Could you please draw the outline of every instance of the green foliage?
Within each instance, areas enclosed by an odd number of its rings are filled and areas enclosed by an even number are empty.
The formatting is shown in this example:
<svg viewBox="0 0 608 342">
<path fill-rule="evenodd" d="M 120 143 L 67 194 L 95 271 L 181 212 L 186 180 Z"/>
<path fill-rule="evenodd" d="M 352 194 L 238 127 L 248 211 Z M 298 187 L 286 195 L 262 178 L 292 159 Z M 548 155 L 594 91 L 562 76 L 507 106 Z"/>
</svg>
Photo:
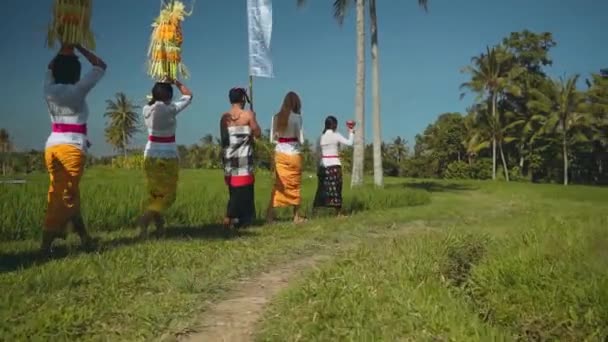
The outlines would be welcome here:
<svg viewBox="0 0 608 342">
<path fill-rule="evenodd" d="M 106 113 L 103 115 L 109 119 L 105 131 L 106 141 L 118 151 L 122 151 L 126 157 L 128 144 L 136 134 L 141 131 L 140 122 L 139 106 L 135 105 L 124 93 L 120 92 L 115 95 L 115 100 L 107 100 Z"/>
<path fill-rule="evenodd" d="M 422 214 L 435 215 L 434 219 L 414 224 L 419 216 L 410 213 L 407 234 L 370 241 L 311 272 L 302 280 L 293 285 L 274 302 L 261 325 L 257 340 L 272 341 L 320 340 L 445 341 L 604 341 L 608 336 L 608 275 L 605 271 L 608 266 L 606 227 L 608 222 L 604 212 L 606 189 L 577 188 L 568 190 L 551 186 L 516 184 L 484 183 L 481 191 L 457 195 L 440 193 L 433 199 L 448 198 L 449 207 Z M 468 197 L 466 204 L 455 199 Z M 453 210 L 453 215 L 443 216 L 448 210 Z"/>
<path fill-rule="evenodd" d="M 472 163 L 470 173 L 471 171 L 471 178 L 479 180 L 488 180 L 492 178 L 492 172 L 491 174 L 492 164 L 492 160 L 488 158 L 481 159 L 477 159 Z"/>
<path fill-rule="evenodd" d="M 461 161 L 456 161 L 449 164 L 443 178 L 450 179 L 469 179 L 472 177 L 471 172 L 471 166 L 465 162 Z"/>
</svg>

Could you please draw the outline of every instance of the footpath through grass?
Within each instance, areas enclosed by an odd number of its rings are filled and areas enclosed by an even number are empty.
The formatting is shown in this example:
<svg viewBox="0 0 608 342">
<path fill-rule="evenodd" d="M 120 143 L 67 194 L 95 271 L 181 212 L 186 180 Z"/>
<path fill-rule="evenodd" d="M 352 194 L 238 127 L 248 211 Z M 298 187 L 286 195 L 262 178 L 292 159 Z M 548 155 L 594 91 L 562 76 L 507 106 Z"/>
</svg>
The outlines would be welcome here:
<svg viewBox="0 0 608 342">
<path fill-rule="evenodd" d="M 369 243 L 347 252 L 292 286 L 272 306 L 260 327 L 258 339 L 262 341 L 329 341 L 349 340 L 364 341 L 482 341 L 505 340 L 556 341 L 606 341 L 608 335 L 608 189 L 592 188 L 480 183 L 481 189 L 455 196 L 446 194 L 441 184 L 426 183 L 418 185 L 437 191 L 429 208 L 437 209 L 435 216 L 427 216 L 425 211 L 391 211 L 394 221 L 407 221 L 417 216 L 426 218 L 427 228 L 415 230 L 409 235 Z"/>
</svg>

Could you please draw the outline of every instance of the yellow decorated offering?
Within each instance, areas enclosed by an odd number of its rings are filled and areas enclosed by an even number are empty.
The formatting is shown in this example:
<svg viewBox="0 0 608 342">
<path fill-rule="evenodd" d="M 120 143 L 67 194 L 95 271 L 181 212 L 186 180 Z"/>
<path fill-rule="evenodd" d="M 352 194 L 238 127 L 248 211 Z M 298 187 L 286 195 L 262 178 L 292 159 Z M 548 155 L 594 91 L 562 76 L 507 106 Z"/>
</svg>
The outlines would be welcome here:
<svg viewBox="0 0 608 342">
<path fill-rule="evenodd" d="M 54 0 L 53 9 L 53 17 L 48 29 L 47 43 L 49 48 L 54 48 L 57 41 L 61 45 L 81 45 L 86 48 L 93 50 L 95 49 L 95 41 L 94 36 L 90 28 L 92 7 L 92 0 Z"/>
<path fill-rule="evenodd" d="M 149 60 L 148 73 L 154 80 L 161 81 L 168 78 L 174 80 L 180 78 L 188 78 L 188 72 L 185 66 L 182 62 L 181 53 L 181 49 L 183 38 L 181 25 L 187 15 L 188 16 L 192 13 L 186 11 L 185 6 L 181 1 L 171 0 L 164 4 L 159 16 L 152 25 L 153 29 L 148 54 Z"/>
</svg>

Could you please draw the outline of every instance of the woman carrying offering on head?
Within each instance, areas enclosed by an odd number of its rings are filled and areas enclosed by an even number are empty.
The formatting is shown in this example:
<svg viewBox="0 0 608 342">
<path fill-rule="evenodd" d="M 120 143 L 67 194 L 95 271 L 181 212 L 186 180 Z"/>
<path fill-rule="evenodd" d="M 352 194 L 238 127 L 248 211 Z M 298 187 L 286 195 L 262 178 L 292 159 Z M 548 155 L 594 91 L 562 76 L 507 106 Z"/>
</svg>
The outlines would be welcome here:
<svg viewBox="0 0 608 342">
<path fill-rule="evenodd" d="M 58 238 L 65 238 L 68 223 L 72 223 L 74 230 L 79 236 L 84 247 L 92 249 L 94 242 L 86 230 L 81 213 L 79 185 L 84 169 L 85 159 L 85 154 L 90 144 L 87 138 L 87 122 L 89 111 L 85 98 L 105 74 L 106 64 L 96 55 L 79 45 L 64 45 L 59 52 L 49 64 L 44 87 L 44 92 L 52 124 L 52 132 L 47 140 L 45 150 L 45 162 L 50 178 L 50 184 L 48 194 L 48 201 L 42 237 L 41 252 L 46 255 L 51 255 L 53 241 Z M 81 79 L 81 65 L 74 50 L 83 55 L 92 65 L 92 69 Z"/>
<path fill-rule="evenodd" d="M 229 192 L 229 199 L 224 224 L 225 229 L 229 229 L 250 224 L 255 217 L 253 148 L 254 138 L 260 137 L 261 130 L 257 122 L 255 113 L 244 109 L 246 104 L 249 100 L 245 88 L 232 88 L 229 92 L 230 110 L 222 115 L 220 122 L 221 141 L 223 152 L 223 160 L 225 179 Z"/>
<path fill-rule="evenodd" d="M 147 228 L 153 221 L 159 233 L 164 233 L 164 223 L 163 214 L 175 201 L 177 188 L 179 165 L 175 134 L 177 122 L 177 115 L 192 102 L 192 92 L 178 80 L 169 80 L 165 82 L 156 82 L 152 89 L 152 97 L 148 104 L 143 107 L 144 120 L 149 134 L 144 153 L 144 167 L 149 197 L 148 203 L 145 213 L 139 218 L 139 224 L 142 230 L 141 237 L 147 237 Z M 173 102 L 173 84 L 183 94 L 179 100 Z"/>
<path fill-rule="evenodd" d="M 341 216 L 342 200 L 342 186 L 343 182 L 342 175 L 342 169 L 339 154 L 339 149 L 340 145 L 352 146 L 354 141 L 354 122 L 351 121 L 347 122 L 349 133 L 348 139 L 344 138 L 341 134 L 337 132 L 338 120 L 333 116 L 328 116 L 325 121 L 325 127 L 321 136 L 318 141 L 317 148 L 319 155 L 318 180 L 318 184 L 313 207 L 315 209 L 322 207 L 330 207 L 335 208 L 337 214 Z"/>
<path fill-rule="evenodd" d="M 274 157 L 275 179 L 267 214 L 267 222 L 272 223 L 274 219 L 274 208 L 291 206 L 293 209 L 293 221 L 296 223 L 304 222 L 304 218 L 300 216 L 299 211 L 301 200 L 301 186 L 302 158 L 300 153 L 301 145 L 304 141 L 302 120 L 301 113 L 301 101 L 297 94 L 293 92 L 289 92 L 285 97 L 280 111 L 273 117 L 271 127 L 271 141 L 276 144 Z"/>
</svg>

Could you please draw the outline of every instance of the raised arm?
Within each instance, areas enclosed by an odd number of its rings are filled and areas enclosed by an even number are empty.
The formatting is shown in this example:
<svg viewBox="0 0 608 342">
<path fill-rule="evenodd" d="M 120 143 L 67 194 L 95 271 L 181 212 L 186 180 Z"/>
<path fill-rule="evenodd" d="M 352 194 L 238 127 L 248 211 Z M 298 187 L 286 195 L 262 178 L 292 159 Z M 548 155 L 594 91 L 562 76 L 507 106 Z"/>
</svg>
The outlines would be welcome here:
<svg viewBox="0 0 608 342">
<path fill-rule="evenodd" d="M 354 132 L 353 130 L 349 130 L 349 135 L 348 139 L 344 138 L 340 133 L 336 132 L 334 134 L 335 139 L 341 144 L 343 145 L 352 146 L 354 142 Z"/>
<path fill-rule="evenodd" d="M 177 114 L 186 108 L 191 103 L 193 95 L 190 89 L 185 86 L 184 84 L 177 80 L 176 80 L 172 83 L 174 83 L 182 95 L 182 96 L 179 100 L 175 101 L 172 105 L 175 109 L 175 114 Z"/>
<path fill-rule="evenodd" d="M 90 62 L 93 66 L 98 67 L 105 71 L 107 67 L 106 63 L 103 60 L 93 53 L 80 45 L 76 45 L 75 48 Z"/>
<path fill-rule="evenodd" d="M 79 45 L 74 46 L 93 66 L 93 67 L 81 80 L 76 83 L 75 87 L 79 91 L 84 95 L 88 94 L 93 87 L 99 82 L 104 75 L 106 70 L 107 66 L 104 61 L 91 52 Z"/>
<path fill-rule="evenodd" d="M 192 91 L 185 85 L 178 80 L 175 80 L 174 83 L 182 95 L 192 97 L 193 95 Z"/>
</svg>

